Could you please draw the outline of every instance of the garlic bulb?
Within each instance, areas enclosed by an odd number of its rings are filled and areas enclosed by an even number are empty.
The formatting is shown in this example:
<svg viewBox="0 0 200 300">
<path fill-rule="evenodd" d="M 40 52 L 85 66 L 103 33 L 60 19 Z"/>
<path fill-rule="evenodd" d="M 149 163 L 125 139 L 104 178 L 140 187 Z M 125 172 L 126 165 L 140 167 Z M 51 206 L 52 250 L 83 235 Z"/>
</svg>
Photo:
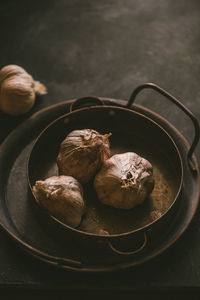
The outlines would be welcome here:
<svg viewBox="0 0 200 300">
<path fill-rule="evenodd" d="M 97 174 L 94 180 L 94 187 L 97 193 L 97 195 L 100 201 L 105 204 L 116 208 L 127 209 L 133 208 L 137 205 L 142 203 L 145 199 L 151 192 L 154 186 L 153 173 L 153 169 L 151 164 L 147 160 L 132 152 L 128 152 L 126 153 L 113 155 L 111 158 L 105 161 L 101 169 Z"/>
<path fill-rule="evenodd" d="M 108 138 L 111 134 L 102 135 L 96 131 L 91 129 L 84 129 L 82 130 L 75 130 L 68 134 L 61 144 L 60 147 L 59 153 L 57 157 L 57 161 L 59 168 L 61 174 L 73 176 L 81 182 L 86 183 L 92 178 L 101 166 L 101 165 L 106 159 L 110 157 L 110 153 L 109 144 Z"/>
<path fill-rule="evenodd" d="M 68 225 L 75 228 L 80 224 L 82 216 L 84 212 L 85 208 L 85 204 L 83 198 L 83 191 L 80 183 L 74 178 L 70 176 L 53 176 L 48 178 L 43 181 L 37 180 L 33 188 L 33 192 L 36 199 L 50 214 L 59 220 Z"/>
<path fill-rule="evenodd" d="M 24 69 L 19 66 L 15 65 L 7 65 L 0 70 L 0 108 L 3 112 L 13 116 L 18 116 L 23 114 L 29 111 L 33 106 L 35 102 L 35 94 L 46 94 L 47 92 L 45 86 L 39 82 L 34 80 L 31 75 L 27 73 Z"/>
</svg>

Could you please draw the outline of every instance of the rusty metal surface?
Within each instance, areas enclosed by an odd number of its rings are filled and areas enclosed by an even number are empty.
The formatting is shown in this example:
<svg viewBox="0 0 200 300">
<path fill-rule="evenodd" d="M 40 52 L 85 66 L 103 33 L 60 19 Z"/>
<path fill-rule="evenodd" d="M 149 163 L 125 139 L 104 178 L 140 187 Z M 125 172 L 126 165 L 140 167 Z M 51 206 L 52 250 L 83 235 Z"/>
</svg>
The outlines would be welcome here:
<svg viewBox="0 0 200 300">
<path fill-rule="evenodd" d="M 134 102 L 136 97 L 142 90 L 146 89 L 150 89 L 154 90 L 159 94 L 160 94 L 173 103 L 189 117 L 193 124 L 194 130 L 194 138 L 190 147 L 188 151 L 187 158 L 190 166 L 193 171 L 195 171 L 195 165 L 192 160 L 192 156 L 198 144 L 200 136 L 200 128 L 199 123 L 196 116 L 181 102 L 179 100 L 159 86 L 153 83 L 143 83 L 134 89 L 132 93 L 128 102 L 127 107 L 131 107 L 131 106 Z"/>
<path fill-rule="evenodd" d="M 53 237 L 39 226 L 38 221 L 32 211 L 32 207 L 27 200 L 28 196 L 28 188 L 25 174 L 26 168 L 26 163 L 33 141 L 43 128 L 51 121 L 68 111 L 70 102 L 66 102 L 49 108 L 39 112 L 33 116 L 12 133 L 2 145 L 0 155 L 0 181 L 1 189 L 0 199 L 1 203 L 0 210 L 1 225 L 12 238 L 22 247 L 32 255 L 53 265 L 59 266 L 66 269 L 72 269 L 78 271 L 91 271 L 96 272 L 122 269 L 135 266 L 149 260 L 165 250 L 178 239 L 189 225 L 197 209 L 199 193 L 199 172 L 194 176 L 188 166 L 186 158 L 188 148 L 188 144 L 179 132 L 165 120 L 148 110 L 136 105 L 134 106 L 134 110 L 141 112 L 160 122 L 168 131 L 175 140 L 179 150 L 183 159 L 183 169 L 184 173 L 182 193 L 179 208 L 175 218 L 165 230 L 164 234 L 157 235 L 157 238 L 153 237 L 144 252 L 132 257 L 121 259 L 117 256 L 110 261 L 106 259 L 99 264 L 85 260 L 85 263 L 80 262 L 77 251 L 75 250 L 71 241 L 56 243 Z M 108 99 L 104 99 L 108 103 L 116 105 L 115 101 Z M 124 101 L 117 101 L 118 105 L 123 105 Z M 46 251 L 47 256 L 42 255 Z M 197 163 L 195 158 L 195 165 Z"/>
</svg>

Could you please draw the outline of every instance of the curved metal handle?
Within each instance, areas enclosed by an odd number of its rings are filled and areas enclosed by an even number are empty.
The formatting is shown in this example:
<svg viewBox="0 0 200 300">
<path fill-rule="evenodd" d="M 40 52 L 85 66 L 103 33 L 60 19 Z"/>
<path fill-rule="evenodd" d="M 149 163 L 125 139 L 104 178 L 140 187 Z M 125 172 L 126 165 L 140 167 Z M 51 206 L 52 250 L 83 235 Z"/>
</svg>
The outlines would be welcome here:
<svg viewBox="0 0 200 300">
<path fill-rule="evenodd" d="M 75 260 L 66 258 L 62 258 L 43 253 L 44 252 L 38 251 L 37 252 L 37 257 L 41 259 L 42 260 L 46 261 L 51 262 L 51 263 L 61 267 L 69 266 L 72 267 L 81 268 L 82 266 L 82 262 L 80 261 Z"/>
<path fill-rule="evenodd" d="M 97 97 L 91 96 L 87 96 L 89 97 L 83 97 L 79 98 L 73 102 L 71 103 L 70 108 L 70 112 L 71 112 L 79 108 L 83 107 L 99 105 L 102 106 L 104 105 L 104 102 L 100 99 Z"/>
<path fill-rule="evenodd" d="M 200 129 L 198 121 L 194 114 L 184 105 L 177 99 L 166 91 L 157 85 L 152 83 L 145 83 L 140 85 L 132 92 L 132 93 L 127 105 L 128 108 L 130 108 L 134 101 L 138 93 L 142 90 L 146 88 L 150 88 L 156 91 L 167 98 L 179 107 L 185 114 L 189 116 L 192 121 L 194 126 L 195 134 L 194 139 L 191 145 L 187 155 L 188 163 L 192 171 L 197 171 L 197 169 L 192 159 L 192 156 L 197 145 L 199 141 L 200 133 Z"/>
<path fill-rule="evenodd" d="M 147 243 L 147 235 L 145 231 L 144 233 L 144 239 L 143 243 L 138 249 L 131 251 L 127 252 L 116 249 L 110 241 L 109 240 L 108 244 L 112 251 L 118 254 L 123 255 L 133 255 L 138 253 L 142 251 L 145 247 Z"/>
</svg>

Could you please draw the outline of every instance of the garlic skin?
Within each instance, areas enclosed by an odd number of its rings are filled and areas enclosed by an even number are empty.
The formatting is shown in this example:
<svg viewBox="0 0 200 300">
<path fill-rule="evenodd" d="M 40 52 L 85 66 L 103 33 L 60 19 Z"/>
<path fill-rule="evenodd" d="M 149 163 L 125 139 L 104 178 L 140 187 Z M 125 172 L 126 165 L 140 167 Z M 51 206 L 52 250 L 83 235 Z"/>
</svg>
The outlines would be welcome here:
<svg viewBox="0 0 200 300">
<path fill-rule="evenodd" d="M 15 65 L 7 65 L 0 70 L 0 110 L 10 115 L 14 116 L 18 116 L 23 114 L 29 111 L 33 106 L 35 102 L 35 98 L 36 94 L 42 95 L 47 93 L 46 87 L 38 81 L 34 81 L 31 75 L 26 72 L 22 67 Z"/>
<path fill-rule="evenodd" d="M 83 190 L 81 184 L 74 178 L 70 176 L 53 176 L 48 178 L 43 181 L 40 180 L 35 182 L 35 184 L 33 187 L 33 193 L 38 203 L 44 208 L 53 216 L 57 219 L 66 224 L 74 228 L 75 228 L 80 224 L 82 216 L 85 210 L 85 203 L 83 199 Z"/>
<path fill-rule="evenodd" d="M 72 176 L 79 180 L 81 183 L 85 183 L 89 182 L 99 169 L 104 161 L 110 157 L 110 151 L 108 138 L 111 134 L 102 135 L 96 131 L 91 129 L 83 129 L 81 130 L 75 130 L 68 134 L 61 144 L 60 147 L 59 153 L 57 157 L 57 163 L 61 174 Z"/>
<path fill-rule="evenodd" d="M 150 162 L 133 152 L 128 152 L 126 153 L 113 155 L 111 158 L 105 161 L 101 169 L 97 174 L 94 180 L 94 187 L 96 191 L 97 195 L 99 199 L 102 203 L 116 208 L 125 209 L 130 209 L 142 203 L 149 194 L 150 194 L 154 187 L 153 170 L 152 166 Z"/>
</svg>

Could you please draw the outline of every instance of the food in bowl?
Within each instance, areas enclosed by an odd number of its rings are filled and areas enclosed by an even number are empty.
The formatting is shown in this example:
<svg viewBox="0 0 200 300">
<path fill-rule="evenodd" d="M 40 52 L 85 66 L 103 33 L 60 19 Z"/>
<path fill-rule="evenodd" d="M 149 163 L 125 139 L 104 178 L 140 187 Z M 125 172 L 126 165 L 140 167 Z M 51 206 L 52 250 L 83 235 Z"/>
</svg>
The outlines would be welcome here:
<svg viewBox="0 0 200 300">
<path fill-rule="evenodd" d="M 85 210 L 85 203 L 83 199 L 83 190 L 81 184 L 74 177 L 68 176 L 60 175 L 62 176 L 53 176 L 48 178 L 44 180 L 40 180 L 36 181 L 33 187 L 33 193 L 37 201 L 49 214 L 53 216 L 60 221 L 74 228 L 78 227 L 81 221 L 82 216 Z"/>
<path fill-rule="evenodd" d="M 110 148 L 108 139 L 111 134 L 107 134 L 103 135 L 96 131 L 92 129 L 83 129 L 81 130 L 75 130 L 69 133 L 63 141 L 62 140 L 57 158 L 57 163 L 59 167 L 60 174 L 63 174 L 68 176 L 72 176 L 78 180 L 82 183 L 86 183 L 90 181 L 94 176 L 101 166 L 104 161 L 110 157 Z"/>
<path fill-rule="evenodd" d="M 148 195 L 152 192 L 154 185 L 153 172 L 153 168 L 150 162 L 144 158 L 135 153 L 131 152 L 126 153 L 113 155 L 112 157 L 105 161 L 101 169 L 97 174 L 94 180 L 94 187 L 97 193 L 98 198 L 102 203 L 116 208 L 125 209 L 130 209 L 144 202 Z"/>
</svg>

